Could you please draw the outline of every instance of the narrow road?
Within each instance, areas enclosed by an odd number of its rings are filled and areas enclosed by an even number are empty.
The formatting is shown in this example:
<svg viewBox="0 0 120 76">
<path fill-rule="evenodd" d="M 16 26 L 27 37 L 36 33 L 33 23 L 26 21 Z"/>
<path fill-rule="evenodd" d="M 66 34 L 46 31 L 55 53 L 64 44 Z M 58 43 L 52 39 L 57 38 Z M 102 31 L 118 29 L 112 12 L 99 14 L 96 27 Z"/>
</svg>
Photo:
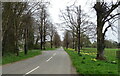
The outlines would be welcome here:
<svg viewBox="0 0 120 76">
<path fill-rule="evenodd" d="M 43 50 L 42 55 L 36 56 L 32 58 L 25 60 L 16 62 L 11 64 L 3 65 L 2 68 L 2 73 L 5 74 L 23 74 L 24 76 L 30 74 L 76 74 L 76 73 L 72 66 L 71 61 L 68 54 L 62 49 L 64 48 L 59 48 L 59 49 L 52 51 L 44 51 Z"/>
</svg>

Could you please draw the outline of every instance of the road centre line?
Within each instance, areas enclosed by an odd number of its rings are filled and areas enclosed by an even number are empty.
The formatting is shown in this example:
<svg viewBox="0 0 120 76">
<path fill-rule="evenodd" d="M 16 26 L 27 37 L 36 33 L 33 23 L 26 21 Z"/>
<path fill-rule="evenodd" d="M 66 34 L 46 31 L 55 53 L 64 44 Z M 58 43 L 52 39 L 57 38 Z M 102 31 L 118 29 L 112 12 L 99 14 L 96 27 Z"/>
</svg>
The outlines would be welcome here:
<svg viewBox="0 0 120 76">
<path fill-rule="evenodd" d="M 54 57 L 50 57 L 50 58 L 45 61 L 47 62 L 53 58 Z"/>
<path fill-rule="evenodd" d="M 22 76 L 24 76 L 31 73 L 32 72 L 39 68 L 39 66 L 37 66 L 37 67 L 28 72 L 24 75 Z M 55 57 L 56 53 L 54 53 L 53 56 L 46 60 L 46 62 L 50 61 L 53 57 L 54 55 Z"/>
<path fill-rule="evenodd" d="M 39 68 L 41 66 L 37 66 L 37 67 L 28 72 L 24 75 L 22 76 L 24 76 L 31 73 L 32 72 Z M 54 52 L 53 56 L 46 60 L 46 62 L 50 61 L 53 57 L 54 56 L 57 54 L 55 53 Z"/>
<path fill-rule="evenodd" d="M 39 68 L 41 66 L 37 66 L 37 67 L 28 72 L 24 75 L 22 76 L 24 76 L 31 73 L 32 72 Z"/>
<path fill-rule="evenodd" d="M 46 62 L 50 61 L 53 57 L 54 56 L 57 54 L 55 53 L 54 52 L 53 56 L 46 60 Z"/>
</svg>

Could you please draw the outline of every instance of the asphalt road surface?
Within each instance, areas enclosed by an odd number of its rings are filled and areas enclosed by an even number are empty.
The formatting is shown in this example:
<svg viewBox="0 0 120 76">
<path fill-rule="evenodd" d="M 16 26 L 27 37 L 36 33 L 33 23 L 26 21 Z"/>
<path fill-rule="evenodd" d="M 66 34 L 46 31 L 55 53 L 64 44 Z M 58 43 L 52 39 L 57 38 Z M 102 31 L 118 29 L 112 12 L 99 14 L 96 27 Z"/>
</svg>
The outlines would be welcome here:
<svg viewBox="0 0 120 76">
<path fill-rule="evenodd" d="M 59 49 L 52 51 L 54 50 L 50 51 L 44 51 L 43 50 L 42 55 L 35 56 L 35 57 L 20 61 L 10 64 L 4 65 L 2 67 L 2 73 L 5 74 L 21 74 L 25 75 L 32 74 L 76 74 L 75 70 L 72 65 L 71 62 L 69 55 L 62 49 L 64 48 L 59 48 Z"/>
</svg>

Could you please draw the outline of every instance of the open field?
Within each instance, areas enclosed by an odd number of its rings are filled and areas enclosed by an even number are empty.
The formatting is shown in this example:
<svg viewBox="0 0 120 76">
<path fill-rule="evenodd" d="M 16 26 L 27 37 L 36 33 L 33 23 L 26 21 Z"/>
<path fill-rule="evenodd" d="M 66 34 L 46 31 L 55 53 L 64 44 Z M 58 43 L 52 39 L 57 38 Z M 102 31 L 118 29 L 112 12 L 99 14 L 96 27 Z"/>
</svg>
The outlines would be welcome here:
<svg viewBox="0 0 120 76">
<path fill-rule="evenodd" d="M 78 56 L 77 52 L 72 49 L 68 48 L 70 49 L 65 49 L 66 51 L 70 56 L 74 66 L 75 66 L 76 69 L 79 74 L 82 74 L 86 76 L 91 76 L 89 75 L 93 76 L 97 76 L 99 75 L 101 76 L 101 74 L 105 76 L 109 76 L 109 75 L 113 76 L 117 76 L 118 74 L 118 59 L 116 57 L 116 53 L 117 49 L 105 49 L 105 55 L 107 59 L 106 61 L 102 61 L 98 60 L 95 59 L 96 55 L 96 48 L 83 48 L 81 51 L 82 56 Z"/>
</svg>

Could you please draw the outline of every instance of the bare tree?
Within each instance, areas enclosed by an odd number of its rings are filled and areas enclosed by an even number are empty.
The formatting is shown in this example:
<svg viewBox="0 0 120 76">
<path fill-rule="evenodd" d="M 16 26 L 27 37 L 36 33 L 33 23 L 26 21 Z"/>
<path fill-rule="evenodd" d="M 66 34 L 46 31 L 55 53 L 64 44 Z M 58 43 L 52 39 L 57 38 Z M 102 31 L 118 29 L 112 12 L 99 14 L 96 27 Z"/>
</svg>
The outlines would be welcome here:
<svg viewBox="0 0 120 76">
<path fill-rule="evenodd" d="M 25 39 L 25 43 L 24 43 L 24 54 L 26 55 L 28 51 L 29 48 L 28 45 L 29 45 L 29 30 L 30 30 L 30 25 L 34 23 L 32 22 L 33 20 L 32 20 L 32 16 L 36 10 L 40 9 L 40 6 L 39 5 L 43 2 L 37 2 L 37 3 L 34 3 L 32 7 L 29 7 L 27 8 L 27 12 L 23 15 L 23 22 L 25 23 L 23 25 L 24 25 L 24 39 Z M 37 6 L 37 8 L 36 9 L 34 9 Z M 28 25 L 29 25 L 29 28 Z M 30 23 L 32 23 L 30 24 Z M 35 36 L 33 35 L 33 36 Z M 39 7 L 38 6 L 39 6 Z M 25 22 L 24 21 L 25 21 Z M 33 33 L 34 34 L 34 33 Z M 31 38 L 31 37 L 30 38 Z"/>
<path fill-rule="evenodd" d="M 95 12 L 96 10 L 97 20 L 97 55 L 96 59 L 105 60 L 106 58 L 105 59 L 104 54 L 105 42 L 104 44 L 105 39 L 105 35 L 108 29 L 109 28 L 113 26 L 113 24 L 116 20 L 118 16 L 119 14 L 120 16 L 120 13 L 116 13 L 116 14 L 112 12 L 116 9 L 118 9 L 116 8 L 120 5 L 120 1 L 118 1 L 115 3 L 111 2 L 110 4 L 103 1 L 104 2 L 98 1 L 96 1 L 96 4 L 94 6 Z M 104 31 L 103 28 L 105 25 L 105 23 L 108 23 L 108 26 L 104 28 L 106 29 Z"/>
<path fill-rule="evenodd" d="M 53 48 L 53 38 L 56 31 L 56 29 L 52 23 L 50 21 L 48 28 L 48 35 L 50 36 L 50 40 L 51 48 Z"/>
<path fill-rule="evenodd" d="M 88 26 L 86 26 L 88 23 L 87 19 L 88 21 L 87 17 L 89 16 L 87 15 L 81 11 L 81 6 L 78 7 L 74 5 L 72 6 L 67 7 L 66 11 L 65 12 L 61 12 L 62 14 L 61 18 L 62 17 L 63 18 L 65 22 L 64 23 L 71 29 L 73 30 L 69 32 L 72 32 L 73 38 L 73 47 L 74 49 L 74 44 L 76 48 L 77 45 L 76 51 L 77 49 L 79 56 L 80 54 L 80 33 L 82 32 L 86 32 L 84 31 L 88 30 Z M 76 39 L 77 41 L 74 40 Z M 87 30 L 84 30 L 85 29 Z M 74 43 L 75 41 L 75 44 Z"/>
<path fill-rule="evenodd" d="M 47 22 L 46 17 L 47 19 L 47 13 L 45 9 L 44 10 L 44 18 L 43 16 L 44 20 L 43 18 L 44 22 L 43 33 L 43 49 L 45 50 L 46 37 L 47 26 Z"/>
<path fill-rule="evenodd" d="M 65 31 L 63 43 L 64 47 L 69 48 L 69 45 L 71 41 L 72 37 L 71 38 L 71 33 L 69 31 Z"/>
<path fill-rule="evenodd" d="M 56 49 L 57 48 L 61 46 L 61 42 L 60 37 L 56 31 L 53 38 L 53 43 Z"/>
<path fill-rule="evenodd" d="M 3 54 L 2 53 L 2 12 L 0 12 L 0 54 Z M 2 5 L 0 1 L 0 11 L 2 11 Z M 2 61 L 1 59 L 0 62 Z M 0 56 L 1 58 L 1 55 Z"/>
<path fill-rule="evenodd" d="M 81 6 L 77 7 L 78 16 L 77 20 L 78 26 L 77 32 L 78 30 L 78 53 L 80 56 L 80 34 L 81 30 L 80 32 L 81 19 Z"/>
</svg>

